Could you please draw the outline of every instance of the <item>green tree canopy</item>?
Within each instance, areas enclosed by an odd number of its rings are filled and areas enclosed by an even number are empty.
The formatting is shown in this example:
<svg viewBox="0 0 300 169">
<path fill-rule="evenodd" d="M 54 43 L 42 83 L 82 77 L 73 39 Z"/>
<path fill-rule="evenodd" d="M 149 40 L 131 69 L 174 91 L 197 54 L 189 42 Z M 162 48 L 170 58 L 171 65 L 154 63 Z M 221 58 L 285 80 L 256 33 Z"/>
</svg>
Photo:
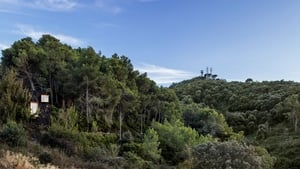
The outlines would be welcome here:
<svg viewBox="0 0 300 169">
<path fill-rule="evenodd" d="M 160 147 L 162 150 L 162 155 L 168 162 L 172 164 L 176 164 L 183 161 L 186 157 L 185 150 L 190 147 L 192 147 L 196 145 L 215 140 L 210 136 L 200 136 L 197 132 L 197 131 L 189 127 L 185 127 L 183 123 L 178 120 L 171 123 L 167 121 L 163 122 L 165 123 L 152 122 L 152 126 L 154 130 L 158 133 L 160 145 Z"/>
<path fill-rule="evenodd" d="M 200 135 L 206 135 L 208 134 L 221 139 L 221 140 L 225 140 L 231 137 L 232 136 L 237 135 L 239 134 L 234 133 L 231 127 L 228 126 L 224 117 L 224 115 L 212 109 L 208 108 L 202 108 L 198 105 L 200 104 L 193 103 L 189 104 L 183 105 L 184 109 L 183 112 L 184 121 L 186 125 L 191 127 L 195 129 Z"/>
<path fill-rule="evenodd" d="M 232 168 L 241 169 L 269 169 L 273 168 L 274 163 L 275 159 L 268 154 L 264 149 L 264 151 L 256 152 L 257 151 L 255 147 L 245 145 L 230 141 L 231 142 L 211 142 L 198 145 L 193 151 L 194 161 L 192 168 L 197 169 L 213 169 L 217 168 L 228 169 Z"/>
<path fill-rule="evenodd" d="M 141 148 L 142 146 L 143 154 L 144 158 L 150 160 L 148 161 L 152 161 L 157 162 L 161 157 L 161 149 L 159 148 L 160 142 L 159 143 L 159 138 L 158 133 L 153 129 L 151 128 L 147 130 L 144 136 L 143 142 Z"/>
<path fill-rule="evenodd" d="M 300 96 L 297 94 L 293 94 L 295 95 L 292 95 L 287 98 L 286 99 L 284 103 L 285 103 L 285 104 L 290 110 L 291 111 L 287 112 L 288 117 L 292 123 L 293 124 L 295 133 L 299 132 L 298 131 L 298 125 L 300 117 Z"/>
</svg>

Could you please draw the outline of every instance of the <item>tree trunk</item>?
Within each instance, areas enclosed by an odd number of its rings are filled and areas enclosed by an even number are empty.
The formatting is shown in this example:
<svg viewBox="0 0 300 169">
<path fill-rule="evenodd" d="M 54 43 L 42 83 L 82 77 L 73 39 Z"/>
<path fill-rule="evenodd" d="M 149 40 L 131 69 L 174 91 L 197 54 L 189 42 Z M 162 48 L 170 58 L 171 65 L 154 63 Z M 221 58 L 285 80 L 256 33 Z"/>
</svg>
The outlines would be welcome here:
<svg viewBox="0 0 300 169">
<path fill-rule="evenodd" d="M 89 81 L 88 83 L 88 79 L 87 77 L 86 90 L 86 96 L 85 101 L 86 111 L 86 115 L 87 125 L 89 125 L 89 107 L 88 102 L 89 100 L 88 101 L 89 97 L 88 99 L 89 95 L 88 97 L 89 93 L 89 89 L 88 85 Z"/>
<path fill-rule="evenodd" d="M 50 93 L 51 105 L 53 105 L 53 85 L 52 76 L 50 72 L 49 77 L 49 81 L 50 89 Z"/>
<path fill-rule="evenodd" d="M 156 107 L 157 105 L 157 109 L 158 117 L 156 120 L 159 122 L 161 122 L 161 112 L 160 108 L 161 110 L 160 102 L 157 102 Z"/>
<path fill-rule="evenodd" d="M 58 92 L 59 88 L 58 90 L 59 86 L 58 87 L 57 83 L 54 84 L 55 94 L 55 104 L 59 104 L 58 97 Z"/>
<path fill-rule="evenodd" d="M 294 130 L 296 134 L 298 131 L 298 118 L 296 114 L 295 119 Z"/>
<path fill-rule="evenodd" d="M 119 138 L 121 142 L 122 139 L 122 114 L 120 110 L 120 105 L 119 107 L 119 126 L 120 124 L 119 129 Z"/>
<path fill-rule="evenodd" d="M 143 110 L 141 115 L 140 124 L 140 132 L 142 136 L 143 134 L 143 119 L 145 112 L 144 114 L 145 110 Z"/>
<path fill-rule="evenodd" d="M 66 110 L 66 102 L 64 97 L 64 93 L 63 95 L 62 104 L 62 109 L 65 110 Z"/>
<path fill-rule="evenodd" d="M 32 82 L 32 77 L 31 77 L 29 72 L 25 71 L 24 71 L 30 83 L 31 89 L 33 91 L 35 91 L 35 87 L 33 81 Z"/>
</svg>

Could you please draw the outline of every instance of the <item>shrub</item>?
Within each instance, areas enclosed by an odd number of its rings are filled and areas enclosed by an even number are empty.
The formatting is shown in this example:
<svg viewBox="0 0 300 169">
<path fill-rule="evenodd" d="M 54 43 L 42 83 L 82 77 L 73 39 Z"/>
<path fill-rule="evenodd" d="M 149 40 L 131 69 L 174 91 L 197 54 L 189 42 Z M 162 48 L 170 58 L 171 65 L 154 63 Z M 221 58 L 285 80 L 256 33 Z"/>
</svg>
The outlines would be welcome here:
<svg viewBox="0 0 300 169">
<path fill-rule="evenodd" d="M 107 156 L 113 157 L 117 157 L 120 151 L 120 146 L 117 144 L 109 144 L 106 149 L 106 152 Z"/>
<path fill-rule="evenodd" d="M 256 148 L 255 146 L 255 152 L 261 157 L 262 167 L 265 169 L 272 169 L 276 161 L 276 158 L 271 156 L 265 148 L 257 146 Z"/>
<path fill-rule="evenodd" d="M 142 154 L 142 151 L 141 144 L 137 143 L 124 143 L 126 144 L 122 144 L 120 150 L 120 154 L 122 155 L 128 152 L 131 152 L 137 154 Z"/>
<path fill-rule="evenodd" d="M 84 153 L 82 153 L 83 158 L 88 161 L 94 161 L 94 162 L 103 160 L 105 157 L 105 153 L 103 149 L 99 147 L 91 148 L 93 147 L 87 147 L 86 149 L 85 147 Z"/>
<path fill-rule="evenodd" d="M 28 137 L 26 130 L 23 128 L 22 124 L 18 124 L 15 122 L 11 121 L 6 124 L 5 125 L 3 129 L 0 134 L 0 139 L 4 142 L 10 146 L 14 147 L 15 146 L 25 146 L 27 145 Z"/>
<path fill-rule="evenodd" d="M 154 164 L 150 161 L 146 161 L 142 158 L 136 154 L 131 152 L 126 152 L 124 155 L 124 157 L 128 160 L 129 166 L 127 167 L 134 169 L 141 169 L 139 168 L 148 169 L 152 169 L 156 168 Z"/>
<path fill-rule="evenodd" d="M 275 159 L 269 155 L 267 151 L 263 148 L 259 147 L 248 146 L 244 144 L 239 144 L 238 142 L 234 142 L 230 141 L 231 142 L 212 142 L 199 145 L 193 149 L 193 168 L 202 169 L 225 168 L 233 168 L 256 169 L 269 169 L 273 168 L 274 163 Z"/>
<path fill-rule="evenodd" d="M 205 136 L 199 135 L 197 131 L 189 127 L 184 126 L 184 124 L 178 120 L 177 121 L 170 123 L 166 120 L 163 124 L 156 122 L 152 122 L 152 126 L 155 131 L 156 131 L 158 135 L 159 147 L 161 150 L 161 154 L 167 162 L 173 165 L 176 165 L 181 162 L 185 160 L 186 156 L 185 152 L 184 151 L 187 147 L 191 147 L 195 146 L 199 144 L 214 141 L 216 140 L 210 136 L 211 135 Z"/>
<path fill-rule="evenodd" d="M 161 156 L 161 149 L 159 147 L 159 141 L 158 137 L 159 137 L 157 133 L 154 129 L 151 128 L 147 130 L 144 136 L 144 138 L 143 142 L 141 146 L 143 151 L 143 157 L 148 160 L 153 161 L 159 161 L 159 160 Z"/>
<path fill-rule="evenodd" d="M 81 156 L 85 158 L 88 157 L 88 158 L 93 154 L 101 152 L 102 157 L 107 148 L 108 149 L 107 145 L 118 142 L 117 141 L 117 136 L 114 134 L 107 134 L 96 132 L 82 132 L 75 130 L 68 130 L 63 127 L 59 125 L 52 125 L 50 128 L 48 133 L 44 134 L 44 136 L 42 140 L 42 144 L 46 145 L 50 145 L 50 146 L 59 148 L 69 155 L 77 155 Z M 114 150 L 112 151 L 116 151 L 118 150 Z M 95 158 L 98 159 L 98 157 Z"/>
<path fill-rule="evenodd" d="M 41 164 L 47 164 L 52 162 L 53 160 L 50 154 L 46 152 L 43 152 L 43 153 L 38 156 L 40 157 L 38 157 Z"/>
</svg>

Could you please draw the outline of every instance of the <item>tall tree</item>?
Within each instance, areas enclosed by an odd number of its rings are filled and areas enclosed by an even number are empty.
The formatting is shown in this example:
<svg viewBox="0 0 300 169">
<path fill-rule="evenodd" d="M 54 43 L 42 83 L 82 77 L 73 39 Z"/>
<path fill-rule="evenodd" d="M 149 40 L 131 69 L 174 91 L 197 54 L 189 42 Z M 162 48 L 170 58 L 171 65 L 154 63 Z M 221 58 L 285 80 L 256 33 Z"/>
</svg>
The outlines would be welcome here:
<svg viewBox="0 0 300 169">
<path fill-rule="evenodd" d="M 98 84 L 100 76 L 101 78 L 100 70 L 100 58 L 96 53 L 93 48 L 90 47 L 86 48 L 81 48 L 77 49 L 79 56 L 78 60 L 73 70 L 73 79 L 72 90 L 77 89 L 75 90 L 79 97 L 80 111 L 86 116 L 84 117 L 87 129 L 89 129 L 92 121 L 91 116 L 92 111 L 91 104 L 91 99 L 95 97 L 97 97 L 99 82 Z"/>
<path fill-rule="evenodd" d="M 128 128 L 129 127 L 134 128 L 136 127 L 137 117 L 136 110 L 139 105 L 138 104 L 137 100 L 137 96 L 135 92 L 131 90 L 122 83 L 119 83 L 119 89 L 121 92 L 119 103 L 117 105 L 117 109 L 116 111 L 119 116 L 119 123 L 120 141 L 122 138 L 122 127 L 123 119 L 126 123 Z"/>
<path fill-rule="evenodd" d="M 290 111 L 288 114 L 289 118 L 293 123 L 294 127 L 294 132 L 297 133 L 298 131 L 298 125 L 300 117 L 300 98 L 298 94 L 293 94 L 295 95 L 292 95 L 286 99 L 286 103 L 288 107 L 290 107 L 291 110 Z"/>
<path fill-rule="evenodd" d="M 48 84 L 48 89 L 50 93 L 51 104 L 56 104 L 54 105 L 60 106 L 60 95 L 62 92 L 63 85 L 66 80 L 63 79 L 69 79 L 71 78 L 66 75 L 68 75 L 67 68 L 67 62 L 71 63 L 72 59 L 75 59 L 75 57 L 71 47 L 63 44 L 57 39 L 54 37 L 50 35 L 43 35 L 36 44 L 41 47 L 45 52 L 44 56 L 41 60 L 41 66 L 44 74 L 43 76 L 47 78 Z"/>
<path fill-rule="evenodd" d="M 2 78 L 3 74 L 3 67 L 0 61 L 0 80 Z"/>
<path fill-rule="evenodd" d="M 2 62 L 4 69 L 11 68 L 15 68 L 15 69 L 25 82 L 26 83 L 30 84 L 27 86 L 32 90 L 30 91 L 35 91 L 36 89 L 36 83 L 38 75 L 38 70 L 40 59 L 39 60 L 39 55 L 41 55 L 42 51 L 40 51 L 34 43 L 31 38 L 24 38 L 14 43 L 11 48 L 10 48 L 3 50 L 2 54 L 3 54 Z"/>
<path fill-rule="evenodd" d="M 139 109 L 140 115 L 140 133 L 143 134 L 145 129 L 147 125 L 148 127 L 153 119 L 154 119 L 158 121 L 160 120 L 159 105 L 155 103 L 158 103 L 158 99 L 157 96 L 159 89 L 156 85 L 154 81 L 153 81 L 148 78 L 146 73 L 143 73 L 136 78 L 136 82 L 138 89 L 140 105 Z"/>
<path fill-rule="evenodd" d="M 179 102 L 178 98 L 175 93 L 174 90 L 166 88 L 160 87 L 158 93 L 157 92 L 158 98 L 157 103 L 159 116 L 158 121 L 164 122 L 162 121 L 166 120 L 171 121 L 173 120 L 182 119 L 182 111 Z"/>
<path fill-rule="evenodd" d="M 16 72 L 12 70 L 7 70 L 7 71 L 0 82 L 0 93 L 1 91 L 0 100 L 0 111 L 1 123 L 5 123 L 10 120 L 20 122 L 25 122 L 29 119 L 30 115 L 30 110 L 29 105 L 31 98 L 31 96 L 28 90 L 23 88 L 23 81 L 16 78 Z"/>
</svg>

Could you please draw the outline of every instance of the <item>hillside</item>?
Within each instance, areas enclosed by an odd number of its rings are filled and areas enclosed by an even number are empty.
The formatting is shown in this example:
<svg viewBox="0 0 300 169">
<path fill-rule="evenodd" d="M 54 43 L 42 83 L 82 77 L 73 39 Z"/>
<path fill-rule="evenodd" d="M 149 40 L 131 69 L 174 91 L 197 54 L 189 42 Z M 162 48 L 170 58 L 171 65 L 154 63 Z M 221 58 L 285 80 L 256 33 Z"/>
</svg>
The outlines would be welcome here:
<svg viewBox="0 0 300 169">
<path fill-rule="evenodd" d="M 91 47 L 83 48 L 73 48 L 50 35 L 44 35 L 36 42 L 29 38 L 24 38 L 15 42 L 11 47 L 2 51 L 1 69 L 0 76 L 0 130 L 1 152 L 13 152 L 17 154 L 21 153 L 26 157 L 35 157 L 27 164 L 37 163 L 37 166 L 49 164 L 62 168 L 167 168 L 193 169 L 234 168 L 249 169 L 298 168 L 299 142 L 298 124 L 300 101 L 299 97 L 300 87 L 299 83 L 282 81 L 272 82 L 227 82 L 223 80 L 196 78 L 172 85 L 170 88 L 158 87 L 155 82 L 148 78 L 146 73 L 142 74 L 134 69 L 129 58 L 115 54 L 110 57 L 105 56 Z M 1 157 L 5 160 L 7 154 L 2 153 Z"/>
<path fill-rule="evenodd" d="M 277 158 L 275 168 L 299 168 L 300 147 L 299 140 L 300 133 L 298 131 L 298 122 L 300 110 L 299 96 L 300 88 L 300 83 L 289 81 L 270 81 L 256 82 L 250 79 L 245 82 L 228 82 L 225 80 L 208 80 L 198 77 L 193 79 L 174 84 L 169 88 L 174 89 L 179 99 L 184 102 L 189 101 L 205 107 L 207 106 L 221 112 L 225 117 L 228 124 L 236 132 L 242 131 L 245 135 L 248 143 L 265 147 L 271 154 Z"/>
</svg>

